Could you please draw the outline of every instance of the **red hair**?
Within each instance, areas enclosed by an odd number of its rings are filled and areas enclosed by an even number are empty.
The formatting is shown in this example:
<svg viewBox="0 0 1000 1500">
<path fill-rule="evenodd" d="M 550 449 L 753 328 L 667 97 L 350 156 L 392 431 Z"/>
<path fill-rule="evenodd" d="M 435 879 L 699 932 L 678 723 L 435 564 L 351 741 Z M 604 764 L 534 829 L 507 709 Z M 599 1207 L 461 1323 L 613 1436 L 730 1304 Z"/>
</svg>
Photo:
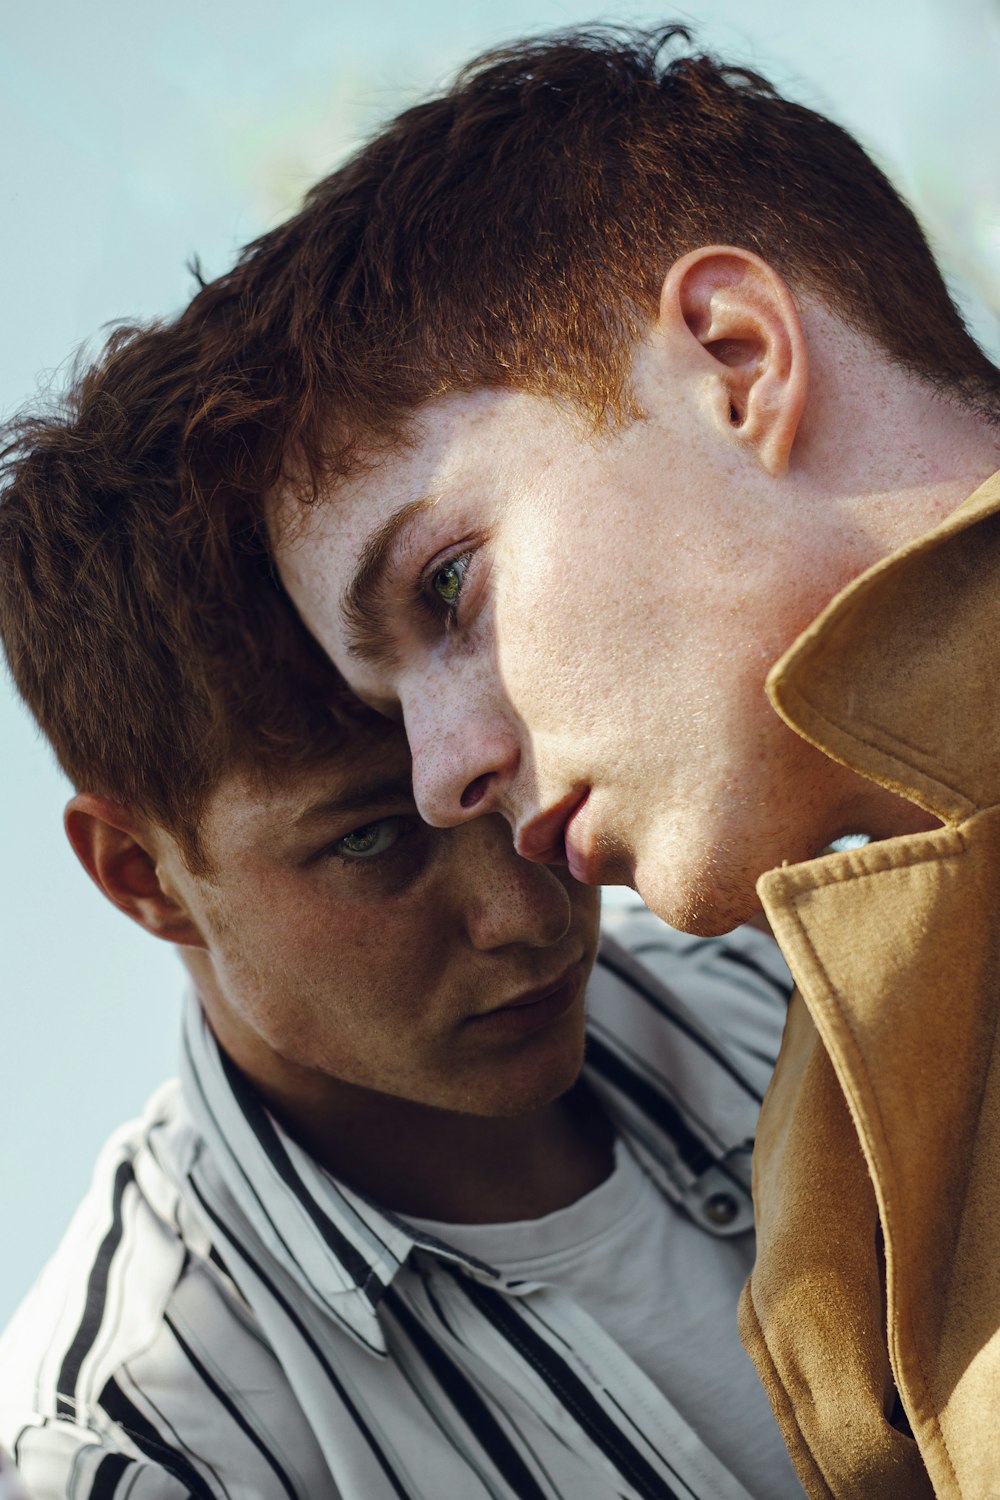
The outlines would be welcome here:
<svg viewBox="0 0 1000 1500">
<path fill-rule="evenodd" d="M 335 673 L 296 620 L 268 562 L 264 510 L 267 493 L 293 469 L 312 485 L 350 470 L 367 448 L 404 439 L 409 416 L 426 400 L 460 388 L 514 386 L 575 402 L 598 422 L 630 415 L 629 373 L 635 346 L 655 316 L 663 274 L 680 255 L 707 242 L 745 246 L 775 265 L 796 292 L 818 298 L 894 362 L 993 416 L 1000 404 L 1000 375 L 969 337 L 913 215 L 858 143 L 829 119 L 780 97 L 759 75 L 691 53 L 680 26 L 649 34 L 604 29 L 546 38 L 499 50 L 470 65 L 447 92 L 405 112 L 308 195 L 300 213 L 247 248 L 232 271 L 202 289 L 174 324 L 119 334 L 55 419 L 26 419 L 10 435 L 0 506 L 0 627 L 15 680 L 74 782 L 136 804 L 191 841 L 204 796 L 234 762 L 275 767 L 337 749 L 352 714 Z"/>
</svg>

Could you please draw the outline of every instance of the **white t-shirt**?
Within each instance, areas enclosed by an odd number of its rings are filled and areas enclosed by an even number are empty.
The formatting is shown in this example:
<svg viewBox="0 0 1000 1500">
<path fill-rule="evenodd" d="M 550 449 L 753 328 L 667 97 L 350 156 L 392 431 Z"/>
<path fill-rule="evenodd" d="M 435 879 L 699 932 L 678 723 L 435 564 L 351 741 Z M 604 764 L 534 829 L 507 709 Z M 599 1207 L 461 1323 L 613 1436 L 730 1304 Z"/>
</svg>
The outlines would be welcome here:
<svg viewBox="0 0 1000 1500">
<path fill-rule="evenodd" d="M 738 1297 L 754 1261 L 753 1235 L 719 1238 L 706 1234 L 660 1193 L 618 1137 L 613 1172 L 603 1183 L 569 1206 L 537 1220 L 485 1225 L 444 1224 L 410 1217 L 410 1222 L 511 1277 L 546 1283 L 571 1295 L 624 1351 L 688 1421 L 712 1453 L 760 1500 L 802 1500 L 803 1494 L 754 1366 L 741 1345 L 735 1320 Z"/>
</svg>

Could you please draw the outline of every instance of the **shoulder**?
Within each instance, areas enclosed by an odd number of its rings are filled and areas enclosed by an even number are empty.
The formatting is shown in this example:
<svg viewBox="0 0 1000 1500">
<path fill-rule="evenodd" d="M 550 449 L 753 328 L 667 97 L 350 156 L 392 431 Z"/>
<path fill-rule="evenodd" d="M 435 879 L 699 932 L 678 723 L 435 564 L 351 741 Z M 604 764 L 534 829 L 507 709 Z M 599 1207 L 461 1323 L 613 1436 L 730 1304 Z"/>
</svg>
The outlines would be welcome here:
<svg viewBox="0 0 1000 1500">
<path fill-rule="evenodd" d="M 172 1088 L 156 1095 L 143 1118 L 114 1135 L 98 1161 L 92 1184 L 59 1247 L 0 1340 L 0 1441 L 14 1452 L 29 1495 L 77 1497 L 129 1495 L 157 1500 L 235 1494 L 252 1477 L 252 1493 L 306 1495 L 315 1473 L 315 1441 L 253 1314 L 243 1300 L 182 1192 L 186 1168 L 197 1147 L 181 1098 Z M 241 1393 L 266 1391 L 266 1417 Z"/>
</svg>

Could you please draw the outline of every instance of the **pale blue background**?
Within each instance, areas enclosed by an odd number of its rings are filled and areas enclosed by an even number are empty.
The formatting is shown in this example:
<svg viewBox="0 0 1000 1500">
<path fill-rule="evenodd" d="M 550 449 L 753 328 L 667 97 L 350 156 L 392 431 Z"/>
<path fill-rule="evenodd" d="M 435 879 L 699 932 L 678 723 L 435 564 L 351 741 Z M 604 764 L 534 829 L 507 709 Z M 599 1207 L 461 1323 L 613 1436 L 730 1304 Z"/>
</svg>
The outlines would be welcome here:
<svg viewBox="0 0 1000 1500">
<path fill-rule="evenodd" d="M 71 353 L 111 320 L 153 317 L 180 307 L 192 290 L 184 263 L 196 251 L 212 275 L 225 267 L 240 244 L 291 211 L 304 189 L 375 123 L 438 82 L 470 54 L 514 35 L 593 19 L 693 20 L 703 43 L 765 71 L 789 91 L 839 118 L 873 147 L 920 212 L 985 344 L 1000 351 L 1000 193 L 996 80 L 1000 75 L 1000 9 L 996 0 L 850 0 L 820 7 L 800 0 L 708 0 L 695 11 L 556 3 L 373 0 L 363 7 L 326 0 L 177 0 L 155 7 L 143 0 L 23 0 L 7 7 L 0 46 L 0 328 L 0 411 L 8 413 L 58 374 Z M 99 1143 L 174 1066 L 181 968 L 170 952 L 107 907 L 76 866 L 60 829 L 66 788 L 4 680 L 0 686 L 2 782 L 0 1147 L 3 1169 L 0 1215 L 0 1322 L 26 1288 L 84 1188 Z"/>
</svg>

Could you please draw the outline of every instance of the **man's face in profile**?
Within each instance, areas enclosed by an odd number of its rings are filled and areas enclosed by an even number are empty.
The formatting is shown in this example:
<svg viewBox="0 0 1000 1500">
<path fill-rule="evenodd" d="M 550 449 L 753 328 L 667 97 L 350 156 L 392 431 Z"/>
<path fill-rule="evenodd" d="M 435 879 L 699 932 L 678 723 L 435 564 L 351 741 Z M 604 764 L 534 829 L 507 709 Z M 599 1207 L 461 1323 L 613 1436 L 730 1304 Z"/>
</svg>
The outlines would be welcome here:
<svg viewBox="0 0 1000 1500">
<path fill-rule="evenodd" d="M 585 983 L 597 949 L 598 897 L 566 876 L 518 859 L 499 816 L 456 830 L 432 830 L 418 817 L 411 793 L 409 756 L 401 733 L 387 725 L 360 740 L 348 755 L 266 783 L 234 772 L 209 799 L 200 837 L 212 870 L 196 877 L 175 857 L 167 872 L 205 944 L 187 951 L 205 1009 L 221 1042 L 252 1076 L 285 1097 L 334 1098 L 343 1084 L 443 1109 L 486 1115 L 516 1114 L 549 1102 L 572 1085 L 582 1062 Z"/>
<path fill-rule="evenodd" d="M 613 433 L 597 432 L 548 400 L 516 392 L 457 394 L 432 403 L 418 414 L 414 443 L 342 486 L 283 536 L 280 513 L 274 526 L 281 573 L 306 622 L 359 693 L 383 712 L 402 713 L 413 752 L 416 801 L 427 820 L 447 826 L 495 809 L 508 817 L 523 855 L 560 863 L 585 882 L 630 883 L 668 922 L 706 932 L 726 930 L 756 910 L 755 877 L 773 863 L 812 856 L 848 822 L 838 769 L 790 732 L 770 709 L 763 688 L 767 669 L 833 590 L 802 544 L 810 519 L 790 525 L 784 506 L 759 504 L 732 452 L 713 442 L 709 426 L 652 372 L 638 390 L 647 417 Z"/>
</svg>

